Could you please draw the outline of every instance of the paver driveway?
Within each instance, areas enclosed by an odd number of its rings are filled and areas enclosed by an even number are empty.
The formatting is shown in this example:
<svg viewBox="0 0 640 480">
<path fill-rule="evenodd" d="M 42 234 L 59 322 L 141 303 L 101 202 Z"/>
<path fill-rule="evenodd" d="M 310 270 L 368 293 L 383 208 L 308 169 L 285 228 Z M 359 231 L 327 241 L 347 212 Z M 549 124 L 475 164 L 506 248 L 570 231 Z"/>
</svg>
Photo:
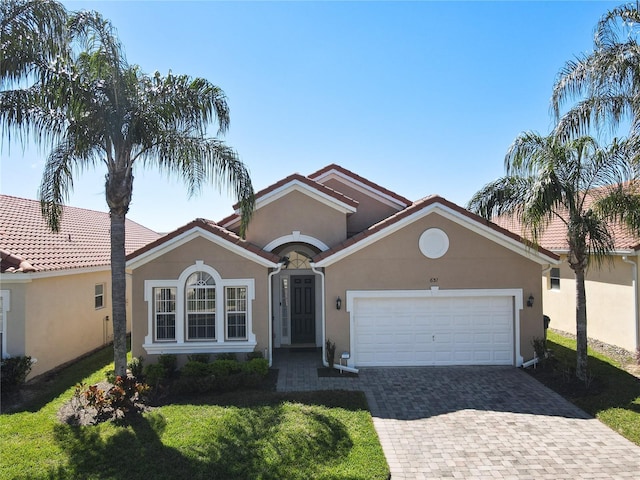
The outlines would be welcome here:
<svg viewBox="0 0 640 480">
<path fill-rule="evenodd" d="M 520 370 L 510 367 L 468 367 L 376 368 L 362 369 L 358 378 L 317 378 L 315 366 L 299 368 L 304 363 L 291 357 L 289 367 L 281 363 L 278 390 L 310 390 L 336 388 L 363 390 L 367 395 L 376 428 L 391 470 L 392 479 L 483 478 L 512 479 L 640 479 L 640 448 L 589 416 Z"/>
</svg>

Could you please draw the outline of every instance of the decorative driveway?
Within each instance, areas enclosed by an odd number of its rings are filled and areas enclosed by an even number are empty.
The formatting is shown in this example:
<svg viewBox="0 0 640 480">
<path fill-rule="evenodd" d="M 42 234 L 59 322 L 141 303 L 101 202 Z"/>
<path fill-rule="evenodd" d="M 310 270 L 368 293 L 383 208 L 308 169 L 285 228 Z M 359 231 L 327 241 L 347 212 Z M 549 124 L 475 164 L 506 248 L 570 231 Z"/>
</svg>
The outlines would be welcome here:
<svg viewBox="0 0 640 480">
<path fill-rule="evenodd" d="M 357 378 L 317 378 L 317 354 L 309 357 L 311 364 L 304 361 L 305 354 L 292 354 L 287 362 L 276 357 L 273 367 L 280 368 L 278 390 L 350 389 L 364 391 L 370 406 L 375 427 L 391 470 L 392 479 L 484 478 L 505 479 L 640 479 L 640 448 L 545 387 L 522 371 L 511 367 L 437 367 L 415 368 L 363 368 Z"/>
</svg>

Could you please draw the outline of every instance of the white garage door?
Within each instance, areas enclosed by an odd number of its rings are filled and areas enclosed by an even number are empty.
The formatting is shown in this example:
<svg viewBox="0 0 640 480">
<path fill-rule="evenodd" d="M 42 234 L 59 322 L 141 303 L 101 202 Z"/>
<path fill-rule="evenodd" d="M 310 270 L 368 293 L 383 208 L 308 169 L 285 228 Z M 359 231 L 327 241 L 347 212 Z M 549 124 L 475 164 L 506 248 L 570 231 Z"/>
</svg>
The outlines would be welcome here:
<svg viewBox="0 0 640 480">
<path fill-rule="evenodd" d="M 513 297 L 505 296 L 491 297 L 407 298 L 355 298 L 353 308 L 355 335 L 355 366 L 415 366 L 438 365 L 513 365 Z"/>
</svg>

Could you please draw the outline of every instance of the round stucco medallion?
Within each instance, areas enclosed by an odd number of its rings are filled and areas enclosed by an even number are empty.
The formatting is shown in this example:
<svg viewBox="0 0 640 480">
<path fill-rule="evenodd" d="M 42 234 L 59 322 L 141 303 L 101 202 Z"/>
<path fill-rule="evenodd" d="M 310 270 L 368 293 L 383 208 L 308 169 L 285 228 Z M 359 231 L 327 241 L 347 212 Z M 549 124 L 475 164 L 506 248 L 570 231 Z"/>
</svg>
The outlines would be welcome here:
<svg viewBox="0 0 640 480">
<path fill-rule="evenodd" d="M 435 259 L 442 257 L 448 250 L 449 246 L 449 238 L 445 232 L 438 228 L 430 228 L 422 233 L 419 239 L 419 247 L 421 252 L 428 258 Z"/>
</svg>

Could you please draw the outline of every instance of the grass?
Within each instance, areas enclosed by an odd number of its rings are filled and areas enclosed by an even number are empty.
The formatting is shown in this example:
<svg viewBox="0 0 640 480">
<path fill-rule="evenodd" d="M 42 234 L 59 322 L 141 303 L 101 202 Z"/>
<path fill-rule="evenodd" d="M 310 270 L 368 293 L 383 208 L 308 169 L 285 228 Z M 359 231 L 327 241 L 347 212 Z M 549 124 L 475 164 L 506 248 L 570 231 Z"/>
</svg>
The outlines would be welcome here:
<svg viewBox="0 0 640 480">
<path fill-rule="evenodd" d="M 0 478 L 5 479 L 206 479 L 388 479 L 389 471 L 363 394 L 358 392 L 314 392 L 290 394 L 263 391 L 237 392 L 217 396 L 182 398 L 180 402 L 159 407 L 126 424 L 103 423 L 95 426 L 79 427 L 60 423 L 56 417 L 57 410 L 72 396 L 75 383 L 82 381 L 88 384 L 103 381 L 106 371 L 113 368 L 111 361 L 112 350 L 107 348 L 62 371 L 49 381 L 48 385 L 18 411 L 0 414 Z"/>
<path fill-rule="evenodd" d="M 640 446 L 640 379 L 628 373 L 615 361 L 602 354 L 589 349 L 588 369 L 591 382 L 588 389 L 584 383 L 573 381 L 576 358 L 576 349 L 575 340 L 564 337 L 549 330 L 547 346 L 553 353 L 553 360 L 549 365 L 528 371 L 544 384 L 555 390 L 577 406 L 598 419 L 631 441 Z"/>
</svg>

